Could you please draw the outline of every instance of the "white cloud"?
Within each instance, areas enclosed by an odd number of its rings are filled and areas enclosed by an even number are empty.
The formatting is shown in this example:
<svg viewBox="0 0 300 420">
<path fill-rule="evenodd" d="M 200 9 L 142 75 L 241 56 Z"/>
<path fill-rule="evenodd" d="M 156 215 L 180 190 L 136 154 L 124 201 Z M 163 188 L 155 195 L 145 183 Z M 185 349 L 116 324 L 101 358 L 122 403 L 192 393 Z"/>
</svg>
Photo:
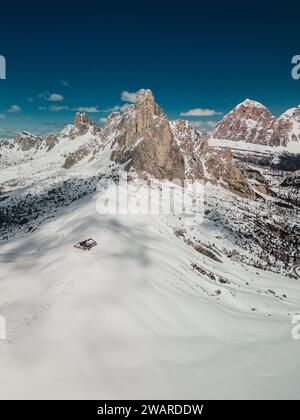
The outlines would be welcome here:
<svg viewBox="0 0 300 420">
<path fill-rule="evenodd" d="M 117 105 L 115 106 L 114 106 L 110 108 L 102 110 L 102 112 L 108 113 L 113 112 L 119 111 L 121 108 L 121 107 Z"/>
<path fill-rule="evenodd" d="M 56 93 L 52 93 L 54 94 L 51 94 L 47 97 L 45 98 L 49 101 L 52 102 L 61 102 L 65 99 L 64 98 L 61 94 Z"/>
<path fill-rule="evenodd" d="M 53 93 L 51 94 L 48 92 L 44 92 L 40 94 L 39 93 L 38 97 L 45 100 L 52 102 L 61 102 L 65 99 L 64 98 L 61 94 L 57 93 Z"/>
<path fill-rule="evenodd" d="M 180 113 L 181 116 L 206 116 L 221 115 L 222 113 L 211 109 L 207 109 L 195 108 L 197 109 L 192 109 L 188 111 Z"/>
<path fill-rule="evenodd" d="M 5 114 L 1 113 L 0 114 L 0 120 L 6 119 L 6 118 Z"/>
<path fill-rule="evenodd" d="M 22 110 L 20 106 L 18 105 L 12 105 L 8 110 L 8 112 L 15 113 L 21 112 Z"/>
<path fill-rule="evenodd" d="M 45 106 L 40 106 L 37 108 L 41 111 L 45 111 L 58 112 L 64 110 L 69 110 L 69 108 L 70 107 L 66 106 L 50 105 L 49 107 Z"/>
<path fill-rule="evenodd" d="M 64 110 L 69 110 L 69 107 L 67 106 L 62 106 L 52 105 L 48 107 L 49 110 L 53 112 L 58 112 Z"/>
<path fill-rule="evenodd" d="M 135 103 L 136 101 L 136 93 L 131 93 L 127 91 L 123 91 L 121 94 L 121 100 L 126 102 Z"/>
<path fill-rule="evenodd" d="M 101 124 L 105 124 L 107 120 L 107 118 L 103 117 L 99 119 L 99 121 Z"/>
<path fill-rule="evenodd" d="M 96 107 L 79 107 L 75 109 L 73 109 L 79 112 L 81 112 L 96 113 L 101 112 L 101 110 L 100 110 Z"/>
<path fill-rule="evenodd" d="M 189 121 L 190 125 L 194 128 L 203 128 L 203 122 L 201 121 Z"/>
<path fill-rule="evenodd" d="M 38 109 L 42 111 L 50 111 L 54 112 L 65 111 L 83 112 L 92 113 L 97 113 L 102 111 L 96 107 L 76 107 L 72 108 L 68 106 L 61 105 L 57 105 L 53 104 L 54 105 L 46 106 L 39 106 Z"/>
<path fill-rule="evenodd" d="M 207 127 L 214 128 L 215 128 L 217 124 L 217 122 L 213 121 L 208 121 L 205 123 L 209 126 Z"/>
<path fill-rule="evenodd" d="M 190 124 L 193 128 L 198 129 L 210 129 L 215 128 L 215 127 L 217 124 L 217 122 L 210 120 L 206 121 L 189 121 Z"/>
</svg>

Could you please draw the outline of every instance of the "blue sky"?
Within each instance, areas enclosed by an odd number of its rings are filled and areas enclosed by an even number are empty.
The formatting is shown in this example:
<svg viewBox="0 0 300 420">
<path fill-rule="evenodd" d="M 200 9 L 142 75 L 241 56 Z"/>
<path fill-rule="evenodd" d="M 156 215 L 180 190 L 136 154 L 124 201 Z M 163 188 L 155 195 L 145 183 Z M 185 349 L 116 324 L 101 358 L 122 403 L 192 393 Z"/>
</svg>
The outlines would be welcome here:
<svg viewBox="0 0 300 420">
<path fill-rule="evenodd" d="M 300 53 L 299 26 L 300 7 L 299 2 L 287 0 L 279 5 L 274 2 L 254 0 L 247 2 L 229 0 L 207 2 L 194 0 L 179 1 L 133 0 L 107 2 L 102 0 L 37 2 L 17 1 L 1 4 L 0 27 L 0 55 L 5 56 L 7 64 L 7 80 L 0 80 L 0 137 L 12 133 L 18 128 L 44 133 L 58 130 L 72 120 L 76 109 L 90 108 L 92 119 L 99 121 L 106 117 L 108 110 L 126 103 L 121 98 L 122 91 L 132 93 L 141 88 L 150 88 L 170 118 L 178 118 L 182 114 L 194 109 L 211 110 L 194 112 L 195 116 L 185 116 L 197 124 L 207 126 L 208 121 L 216 121 L 237 104 L 248 97 L 264 103 L 276 115 L 300 103 L 300 82 L 291 78 L 291 57 Z"/>
</svg>

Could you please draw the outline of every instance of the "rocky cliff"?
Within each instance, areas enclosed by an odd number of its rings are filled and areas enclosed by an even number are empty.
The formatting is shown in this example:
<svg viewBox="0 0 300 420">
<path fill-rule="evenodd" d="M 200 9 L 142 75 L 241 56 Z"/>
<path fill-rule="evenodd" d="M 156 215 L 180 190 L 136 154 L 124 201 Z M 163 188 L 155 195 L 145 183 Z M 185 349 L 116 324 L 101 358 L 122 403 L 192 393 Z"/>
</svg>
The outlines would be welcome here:
<svg viewBox="0 0 300 420">
<path fill-rule="evenodd" d="M 197 131 L 186 121 L 176 120 L 171 123 L 171 127 L 173 132 L 174 137 L 180 148 L 185 159 L 186 175 L 187 179 L 194 180 L 199 180 L 205 182 L 210 182 L 216 185 L 220 185 L 240 195 L 248 196 L 252 196 L 252 190 L 246 178 L 241 171 L 235 166 L 230 149 L 218 150 L 209 146 L 206 133 Z"/>
<path fill-rule="evenodd" d="M 104 132 L 104 136 L 110 137 L 113 131 L 114 135 L 113 147 L 111 158 L 114 162 L 125 165 L 125 169 L 133 168 L 137 173 L 141 174 L 145 172 L 153 176 L 158 179 L 178 180 L 183 181 L 185 177 L 185 172 L 184 157 L 179 147 L 175 141 L 168 119 L 162 110 L 155 102 L 152 92 L 149 90 L 140 90 L 137 94 L 136 104 L 127 107 L 123 113 L 113 113 L 108 120 Z"/>
</svg>

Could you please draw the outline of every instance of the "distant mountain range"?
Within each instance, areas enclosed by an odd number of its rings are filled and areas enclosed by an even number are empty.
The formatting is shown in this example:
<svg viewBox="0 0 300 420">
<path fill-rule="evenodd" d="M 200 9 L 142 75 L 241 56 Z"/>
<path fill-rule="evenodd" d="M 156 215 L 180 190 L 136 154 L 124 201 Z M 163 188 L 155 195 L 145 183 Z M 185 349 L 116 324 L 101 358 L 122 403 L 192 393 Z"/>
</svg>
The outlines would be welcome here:
<svg viewBox="0 0 300 420">
<path fill-rule="evenodd" d="M 286 147 L 291 143 L 299 144 L 299 153 L 300 151 L 300 106 L 289 109 L 278 118 L 274 117 L 268 109 L 260 103 L 249 99 L 246 99 L 222 119 L 218 124 L 213 132 L 213 138 L 226 139 L 234 141 L 244 141 L 248 143 L 258 144 L 272 146 L 281 146 Z"/>
<path fill-rule="evenodd" d="M 104 128 L 100 128 L 85 114 L 76 113 L 74 124 L 67 125 L 59 134 L 50 134 L 44 138 L 25 132 L 18 134 L 13 141 L 0 142 L 0 160 L 5 165 L 11 164 L 15 165 L 26 159 L 34 159 L 41 157 L 36 162 L 43 161 L 45 165 L 59 166 L 65 169 L 69 169 L 78 164 L 95 161 L 100 157 L 104 149 L 109 151 L 107 163 L 112 162 L 123 167 L 128 171 L 132 169 L 140 175 L 145 173 L 158 179 L 172 180 L 176 179 L 183 183 L 185 179 L 201 179 L 221 184 L 227 188 L 240 194 L 252 195 L 252 191 L 247 180 L 236 166 L 229 151 L 224 152 L 208 145 L 208 133 L 196 130 L 186 121 L 176 121 L 170 122 L 164 112 L 156 103 L 152 91 L 142 89 L 137 94 L 136 104 L 125 107 L 122 112 L 114 112 L 108 117 Z"/>
</svg>

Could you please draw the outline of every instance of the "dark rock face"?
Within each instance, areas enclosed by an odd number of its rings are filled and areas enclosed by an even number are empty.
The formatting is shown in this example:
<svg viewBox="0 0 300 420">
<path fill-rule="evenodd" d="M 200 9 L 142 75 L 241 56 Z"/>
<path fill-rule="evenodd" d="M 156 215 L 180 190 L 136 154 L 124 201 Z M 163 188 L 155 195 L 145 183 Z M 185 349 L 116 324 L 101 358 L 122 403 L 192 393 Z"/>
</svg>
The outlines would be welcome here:
<svg viewBox="0 0 300 420">
<path fill-rule="evenodd" d="M 290 185 L 300 187 L 300 170 L 297 170 L 288 176 L 283 180 L 282 185 Z M 300 195 L 300 192 L 299 193 Z"/>
<path fill-rule="evenodd" d="M 178 180 L 183 181 L 185 177 L 185 172 L 184 157 L 179 147 L 175 142 L 169 122 L 167 118 L 161 109 L 155 102 L 154 98 L 150 90 L 140 90 L 137 94 L 136 104 L 128 107 L 123 114 L 115 113 L 109 118 L 105 128 L 105 132 L 108 137 L 113 130 L 115 137 L 111 159 L 117 163 L 121 164 L 125 164 L 125 169 L 133 168 L 136 172 L 141 174 L 145 172 L 153 176 L 158 179 Z"/>
<path fill-rule="evenodd" d="M 278 170 L 286 171 L 290 172 L 294 172 L 300 169 L 300 154 L 295 154 L 287 153 L 286 152 L 280 154 L 275 162 L 271 164 L 271 166 Z"/>
</svg>

